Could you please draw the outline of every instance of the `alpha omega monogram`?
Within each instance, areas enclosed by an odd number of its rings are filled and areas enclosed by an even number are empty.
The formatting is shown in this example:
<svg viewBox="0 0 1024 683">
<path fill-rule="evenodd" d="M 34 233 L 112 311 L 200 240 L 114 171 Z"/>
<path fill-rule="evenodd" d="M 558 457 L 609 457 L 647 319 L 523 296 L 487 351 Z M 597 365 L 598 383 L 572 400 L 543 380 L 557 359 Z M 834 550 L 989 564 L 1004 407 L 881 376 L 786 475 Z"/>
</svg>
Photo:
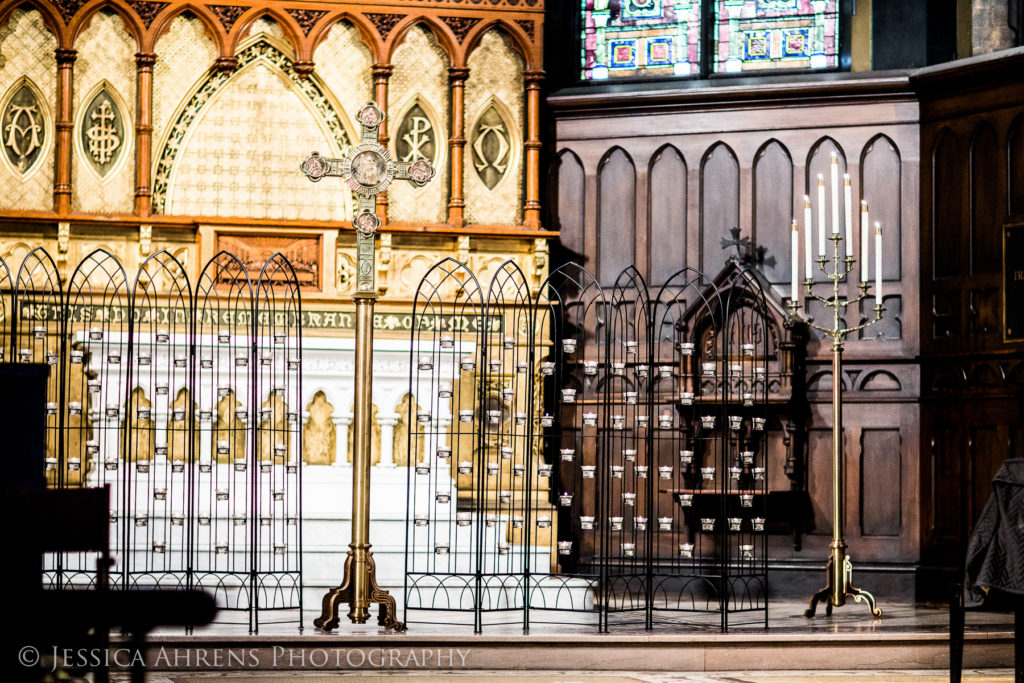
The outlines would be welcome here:
<svg viewBox="0 0 1024 683">
<path fill-rule="evenodd" d="M 46 132 L 39 102 L 32 88 L 25 83 L 9 100 L 0 119 L 0 130 L 4 152 L 8 160 L 22 173 L 27 172 L 38 158 L 42 150 Z"/>
</svg>

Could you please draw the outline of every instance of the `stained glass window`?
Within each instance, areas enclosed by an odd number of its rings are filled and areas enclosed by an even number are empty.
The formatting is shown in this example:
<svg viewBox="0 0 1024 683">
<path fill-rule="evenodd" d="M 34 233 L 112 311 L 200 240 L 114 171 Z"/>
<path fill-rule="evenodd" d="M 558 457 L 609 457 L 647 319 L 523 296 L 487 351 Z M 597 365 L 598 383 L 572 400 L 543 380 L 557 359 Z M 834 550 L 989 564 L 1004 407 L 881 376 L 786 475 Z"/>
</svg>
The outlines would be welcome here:
<svg viewBox="0 0 1024 683">
<path fill-rule="evenodd" d="M 713 70 L 717 73 L 778 69 L 810 69 L 833 68 L 838 65 L 838 0 L 716 0 L 714 34 Z"/>
<path fill-rule="evenodd" d="M 757 70 L 835 68 L 839 62 L 839 0 L 581 0 L 581 75 L 584 80 L 702 75 L 702 52 L 710 52 L 710 69 L 715 73 L 732 73 Z M 702 16 L 712 16 L 711 45 L 702 47 Z"/>
<path fill-rule="evenodd" d="M 582 0 L 582 79 L 589 80 L 643 76 L 688 76 L 700 73 L 701 0 L 676 1 L 670 0 Z"/>
</svg>

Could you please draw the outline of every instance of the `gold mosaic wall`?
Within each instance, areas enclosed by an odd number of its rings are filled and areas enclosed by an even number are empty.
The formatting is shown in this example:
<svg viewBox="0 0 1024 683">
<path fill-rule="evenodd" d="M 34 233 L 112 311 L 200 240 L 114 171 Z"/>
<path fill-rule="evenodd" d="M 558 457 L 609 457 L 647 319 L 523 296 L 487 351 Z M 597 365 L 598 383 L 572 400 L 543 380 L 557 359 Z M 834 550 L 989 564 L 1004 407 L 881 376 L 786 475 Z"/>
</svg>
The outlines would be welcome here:
<svg viewBox="0 0 1024 683">
<path fill-rule="evenodd" d="M 136 78 L 135 55 L 138 50 L 135 40 L 125 29 L 121 18 L 110 10 L 101 10 L 92 17 L 88 26 L 75 43 L 78 53 L 74 68 L 73 113 L 75 125 L 72 136 L 75 142 L 72 158 L 72 205 L 76 210 L 101 213 L 131 213 L 134 207 L 135 157 L 134 137 L 136 98 Z M 96 93 L 96 89 L 104 80 L 113 89 L 117 106 L 124 109 L 117 115 L 123 115 L 123 128 L 115 162 L 103 178 L 97 173 L 88 157 L 90 153 L 81 143 L 81 126 L 92 127 L 96 122 L 83 119 L 82 112 Z"/>
<path fill-rule="evenodd" d="M 153 150 L 159 150 L 175 113 L 191 90 L 195 88 L 214 63 L 217 55 L 214 43 L 206 34 L 202 23 L 192 15 L 185 13 L 175 18 L 157 44 L 155 50 L 157 57 L 154 67 L 153 84 Z"/>
<path fill-rule="evenodd" d="M 0 104 L 4 104 L 15 88 L 20 89 L 19 81 L 26 75 L 38 89 L 43 99 L 40 103 L 46 110 L 41 112 L 45 125 L 45 135 L 41 157 L 27 174 L 15 173 L 12 167 L 0 161 L 0 209 L 50 210 L 53 204 L 54 128 L 56 89 L 55 37 L 47 30 L 39 13 L 34 10 L 15 9 L 6 24 L 0 30 Z"/>
<path fill-rule="evenodd" d="M 352 127 L 351 120 L 360 107 L 373 98 L 372 71 L 373 58 L 369 50 L 361 40 L 358 32 L 349 22 L 339 22 L 332 26 L 327 36 L 314 53 L 317 74 L 338 104 L 336 111 L 354 140 L 357 133 Z"/>
<path fill-rule="evenodd" d="M 285 74 L 266 60 L 260 59 L 234 73 L 230 80 L 202 110 L 192 127 L 172 172 L 164 214 L 174 214 L 289 219 L 346 220 L 349 214 L 349 193 L 309 182 L 298 170 L 300 162 L 314 149 L 327 156 L 339 156 L 340 152 L 311 108 L 308 98 L 298 92 Z"/>
<path fill-rule="evenodd" d="M 428 114 L 435 132 L 435 139 L 442 148 L 446 148 L 449 134 L 447 124 L 449 114 L 448 59 L 428 29 L 417 26 L 409 30 L 393 57 L 393 69 L 388 90 L 389 133 L 395 138 L 400 122 L 400 114 L 417 95 Z M 389 190 L 389 217 L 390 221 L 431 222 L 443 223 L 447 221 L 448 181 L 446 171 L 447 160 L 443 153 L 436 167 L 438 171 L 434 179 L 422 189 L 407 183 L 394 183 Z"/>
<path fill-rule="evenodd" d="M 491 30 L 483 36 L 480 43 L 467 60 L 470 74 L 465 87 L 465 113 L 464 124 L 467 140 L 464 180 L 466 208 L 465 213 L 468 222 L 486 224 L 520 224 L 522 200 L 522 132 L 524 117 L 523 62 L 501 30 Z M 473 151 L 481 117 L 493 103 L 500 114 L 506 128 L 508 149 L 507 156 L 500 158 L 493 153 L 490 160 L 505 167 L 500 180 L 489 190 L 475 167 L 485 162 Z"/>
</svg>

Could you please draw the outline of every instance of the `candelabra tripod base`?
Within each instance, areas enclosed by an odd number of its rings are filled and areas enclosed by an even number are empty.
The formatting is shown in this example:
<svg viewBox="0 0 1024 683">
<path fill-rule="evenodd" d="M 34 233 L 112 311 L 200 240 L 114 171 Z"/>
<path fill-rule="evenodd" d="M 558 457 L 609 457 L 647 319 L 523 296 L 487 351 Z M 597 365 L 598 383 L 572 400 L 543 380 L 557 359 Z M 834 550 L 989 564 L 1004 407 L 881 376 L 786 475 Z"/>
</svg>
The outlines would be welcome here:
<svg viewBox="0 0 1024 683">
<path fill-rule="evenodd" d="M 842 570 L 838 572 L 834 570 L 836 566 L 834 557 L 830 556 L 827 565 L 827 585 L 811 597 L 809 607 L 804 613 L 805 617 L 810 618 L 815 615 L 818 603 L 824 603 L 826 616 L 831 616 L 833 608 L 843 606 L 847 598 L 852 598 L 857 602 L 866 602 L 872 616 L 876 618 L 881 617 L 882 613 L 876 604 L 874 596 L 866 591 L 852 586 L 852 563 L 848 557 L 843 557 L 840 565 Z M 841 591 L 834 591 L 835 586 L 843 586 Z"/>
<path fill-rule="evenodd" d="M 397 620 L 397 610 L 394 598 L 377 584 L 375 576 L 375 565 L 371 554 L 367 549 L 365 563 L 366 585 L 369 589 L 369 595 L 363 604 L 357 604 L 354 586 L 354 574 L 356 570 L 355 551 L 349 550 L 344 567 L 344 578 L 341 585 L 328 591 L 323 598 L 321 616 L 314 620 L 314 626 L 323 631 L 332 631 L 340 625 L 339 613 L 341 604 L 348 604 L 350 608 L 347 617 L 354 623 L 359 624 L 366 623 L 368 616 L 368 607 L 373 604 L 379 604 L 378 625 L 385 629 L 392 629 L 398 632 L 404 631 L 406 627 L 404 623 Z"/>
</svg>

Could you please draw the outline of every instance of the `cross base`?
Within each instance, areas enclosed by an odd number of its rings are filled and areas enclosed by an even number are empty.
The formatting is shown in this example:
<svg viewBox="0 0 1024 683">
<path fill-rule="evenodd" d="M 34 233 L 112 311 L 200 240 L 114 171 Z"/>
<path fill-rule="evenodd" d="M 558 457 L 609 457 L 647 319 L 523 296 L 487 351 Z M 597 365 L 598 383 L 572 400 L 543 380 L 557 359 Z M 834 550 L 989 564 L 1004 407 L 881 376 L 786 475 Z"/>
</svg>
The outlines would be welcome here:
<svg viewBox="0 0 1024 683">
<path fill-rule="evenodd" d="M 344 566 L 344 578 L 341 585 L 331 589 L 324 595 L 321 616 L 314 620 L 314 626 L 323 631 L 330 631 L 336 629 L 340 622 L 339 616 L 340 606 L 345 603 L 349 604 L 350 609 L 347 615 L 352 622 L 358 624 L 366 623 L 368 616 L 368 607 L 373 604 L 379 604 L 378 625 L 386 629 L 393 629 L 399 633 L 407 628 L 404 623 L 397 620 L 397 609 L 395 600 L 388 592 L 380 588 L 375 577 L 375 565 L 368 545 L 363 548 L 350 547 Z M 357 604 L 354 588 L 356 565 L 356 555 L 360 551 L 366 556 L 364 561 L 366 584 L 369 588 L 369 595 L 364 604 Z"/>
<path fill-rule="evenodd" d="M 811 598 L 809 607 L 803 615 L 808 618 L 814 617 L 818 602 L 824 602 L 826 616 L 831 616 L 833 608 L 845 605 L 847 597 L 851 597 L 857 602 L 865 602 L 869 608 L 871 615 L 876 618 L 881 617 L 882 612 L 876 605 L 875 599 L 871 593 L 857 588 L 852 585 L 852 563 L 850 559 L 845 553 L 845 545 L 833 545 L 826 567 L 827 577 L 826 586 L 814 594 Z"/>
</svg>

